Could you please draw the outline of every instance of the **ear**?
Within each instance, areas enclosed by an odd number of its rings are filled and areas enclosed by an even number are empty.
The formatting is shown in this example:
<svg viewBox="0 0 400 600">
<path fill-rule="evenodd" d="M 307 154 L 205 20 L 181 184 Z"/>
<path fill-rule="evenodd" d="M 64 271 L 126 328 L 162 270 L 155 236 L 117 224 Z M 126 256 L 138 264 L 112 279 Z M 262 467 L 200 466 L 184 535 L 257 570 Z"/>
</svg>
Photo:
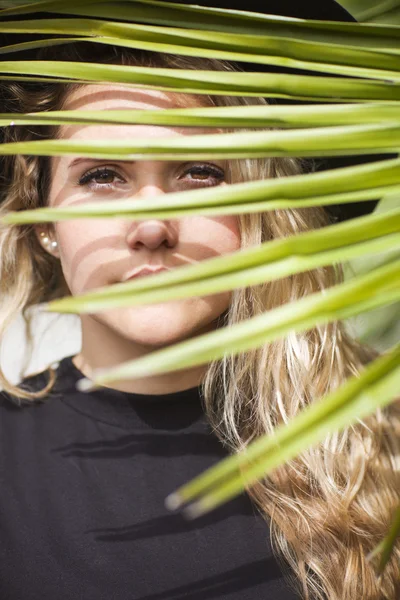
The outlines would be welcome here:
<svg viewBox="0 0 400 600">
<path fill-rule="evenodd" d="M 57 240 L 56 242 L 54 231 L 48 226 L 40 224 L 35 224 L 33 227 L 35 234 L 38 239 L 41 246 L 50 254 L 55 257 L 59 258 L 59 254 Z"/>
</svg>

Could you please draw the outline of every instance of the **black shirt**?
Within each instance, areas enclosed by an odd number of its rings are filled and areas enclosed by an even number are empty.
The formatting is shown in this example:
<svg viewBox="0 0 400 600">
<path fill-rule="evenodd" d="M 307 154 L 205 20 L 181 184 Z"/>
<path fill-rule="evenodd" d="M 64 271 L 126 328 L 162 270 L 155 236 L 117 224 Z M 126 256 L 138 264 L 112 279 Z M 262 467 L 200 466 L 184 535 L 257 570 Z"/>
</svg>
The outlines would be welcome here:
<svg viewBox="0 0 400 600">
<path fill-rule="evenodd" d="M 211 600 L 295 600 L 299 598 L 289 587 L 271 551 L 268 526 L 245 493 L 215 510 L 192 521 L 186 520 L 180 512 L 169 512 L 163 504 L 167 495 L 228 454 L 206 422 L 199 387 L 164 395 L 133 394 L 104 387 L 88 393 L 78 392 L 74 384 L 84 376 L 74 365 L 70 356 L 59 362 L 56 386 L 46 399 L 16 407 L 3 390 L 0 397 L 0 600 Z M 42 389 L 48 377 L 43 373 L 23 379 L 22 385 L 29 390 Z"/>
</svg>

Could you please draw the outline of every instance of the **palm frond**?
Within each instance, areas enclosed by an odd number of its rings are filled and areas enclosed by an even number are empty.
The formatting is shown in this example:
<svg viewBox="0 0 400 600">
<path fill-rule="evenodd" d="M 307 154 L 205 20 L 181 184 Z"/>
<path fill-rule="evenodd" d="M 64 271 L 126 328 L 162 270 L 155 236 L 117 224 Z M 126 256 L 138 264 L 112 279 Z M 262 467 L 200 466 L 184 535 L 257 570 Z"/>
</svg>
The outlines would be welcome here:
<svg viewBox="0 0 400 600">
<path fill-rule="evenodd" d="M 12 44 L 0 49 L 3 59 L 12 51 L 84 41 L 187 55 L 251 62 L 260 66 L 260 73 L 223 72 L 149 68 L 61 61 L 0 60 L 0 80 L 70 82 L 117 82 L 152 89 L 202 94 L 266 97 L 325 103 L 321 106 L 282 106 L 142 111 L 110 111 L 85 115 L 80 111 L 56 111 L 26 115 L 1 113 L 0 126 L 75 123 L 139 123 L 218 127 L 277 128 L 281 130 L 189 136 L 185 139 L 128 144 L 98 142 L 91 144 L 61 140 L 2 144 L 0 154 L 23 154 L 53 156 L 80 154 L 95 157 L 142 160 L 149 156 L 158 160 L 194 159 L 199 157 L 242 158 L 276 156 L 315 157 L 399 152 L 400 142 L 400 73 L 396 1 L 388 0 L 377 5 L 370 0 L 342 0 L 342 4 L 357 11 L 365 21 L 391 18 L 388 25 L 308 21 L 247 12 L 145 0 L 106 1 L 86 0 L 27 2 L 0 2 L 0 32 L 53 35 L 51 38 Z M 398 205 L 391 211 L 270 243 L 255 249 L 140 281 L 95 291 L 85 296 L 58 300 L 45 307 L 49 310 L 82 313 L 114 307 L 169 300 L 251 285 L 325 265 L 398 249 L 400 230 Z M 216 189 L 185 192 L 147 203 L 129 198 L 108 203 L 10 213 L 2 218 L 3 224 L 17 225 L 77 218 L 176 218 L 190 214 L 232 214 L 370 200 L 400 193 L 399 158 L 381 162 L 276 180 L 247 182 Z M 373 269 L 321 293 L 317 293 L 225 329 L 218 330 L 102 372 L 95 372 L 93 381 L 81 380 L 79 389 L 86 390 L 121 379 L 147 376 L 201 364 L 223 357 L 226 352 L 238 353 L 258 347 L 295 331 L 305 331 L 320 324 L 359 315 L 377 307 L 392 306 L 400 300 L 400 260 L 394 257 Z M 251 444 L 244 456 L 231 457 L 178 490 L 167 500 L 170 508 L 195 499 L 215 483 L 214 489 L 186 513 L 193 517 L 215 508 L 270 471 L 322 439 L 329 432 L 340 429 L 390 403 L 398 393 L 400 378 L 398 347 L 372 362 L 359 377 L 350 379 L 336 391 L 307 409 L 274 435 Z M 284 66 L 321 73 L 318 77 L 307 74 L 287 75 L 261 72 L 264 65 Z M 399 529 L 398 517 L 380 549 L 384 565 Z M 28 19 L 35 12 L 52 14 L 51 19 Z M 12 17 L 23 15 L 27 19 L 11 21 Z"/>
</svg>

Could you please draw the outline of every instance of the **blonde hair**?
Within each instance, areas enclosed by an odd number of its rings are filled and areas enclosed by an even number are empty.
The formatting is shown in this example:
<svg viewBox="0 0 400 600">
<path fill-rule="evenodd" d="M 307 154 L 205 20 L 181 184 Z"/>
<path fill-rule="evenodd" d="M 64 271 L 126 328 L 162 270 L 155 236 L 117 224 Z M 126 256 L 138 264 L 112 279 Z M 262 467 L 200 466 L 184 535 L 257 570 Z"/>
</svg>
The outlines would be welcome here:
<svg viewBox="0 0 400 600">
<path fill-rule="evenodd" d="M 304 452 L 249 489 L 248 493 L 270 526 L 272 544 L 286 571 L 285 561 L 293 568 L 287 575 L 305 600 L 395 600 L 400 592 L 400 547 L 398 542 L 382 578 L 377 579 L 373 563 L 366 561 L 366 555 L 385 535 L 400 499 L 399 462 L 399 406 L 394 404 L 339 433 L 330 434 L 317 446 Z M 223 359 L 209 363 L 202 385 L 207 420 L 223 445 L 232 453 L 241 451 L 252 441 L 273 431 L 280 423 L 289 421 L 304 407 L 333 390 L 351 375 L 359 373 L 377 353 L 352 339 L 341 322 L 333 322 L 235 356 L 227 353 Z M 31 350 L 32 345 L 30 308 L 39 303 L 70 295 L 59 261 L 42 248 L 31 226 L 4 226 L 0 227 L 0 297 L 4 300 L 1 307 L 0 340 L 8 326 L 22 311 Z M 277 306 L 331 286 L 343 279 L 340 267 L 327 266 L 268 283 L 233 291 L 230 307 L 220 318 L 221 325 L 232 325 Z M 3 158 L 0 217 L 8 212 L 45 206 L 50 180 L 48 157 L 12 156 Z M 194 69 L 233 70 L 238 68 L 223 61 L 177 56 L 83 43 L 58 49 L 60 59 Z M 268 240 L 327 225 L 330 220 L 324 208 L 312 208 L 239 215 L 242 247 L 258 245 Z M 79 84 L 44 83 L 31 85 L 7 82 L 0 84 L 4 112 L 30 112 L 60 109 L 69 93 Z M 302 164 L 297 159 L 230 160 L 229 180 L 233 182 L 291 175 L 302 172 Z M 49 381 L 41 391 L 30 391 L 11 384 L 0 368 L 0 383 L 11 400 L 18 404 L 48 397 L 56 381 L 56 371 L 49 366 Z M 4 142 L 58 136 L 56 127 L 14 127 L 4 129 Z M 266 104 L 262 98 L 197 95 L 198 103 L 220 106 Z M 48 50 L 43 49 L 37 58 L 46 59 Z"/>
</svg>

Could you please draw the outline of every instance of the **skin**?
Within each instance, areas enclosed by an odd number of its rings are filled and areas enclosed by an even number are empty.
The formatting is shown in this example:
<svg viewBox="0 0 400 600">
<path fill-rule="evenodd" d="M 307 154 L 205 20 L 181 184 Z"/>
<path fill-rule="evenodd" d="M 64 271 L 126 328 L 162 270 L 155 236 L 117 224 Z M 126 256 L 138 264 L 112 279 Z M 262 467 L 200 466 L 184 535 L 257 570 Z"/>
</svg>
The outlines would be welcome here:
<svg viewBox="0 0 400 600">
<path fill-rule="evenodd" d="M 49 227 L 35 226 L 36 234 L 44 248 L 60 259 L 64 277 L 73 296 L 122 281 L 129 271 L 144 265 L 162 265 L 172 269 L 236 251 L 241 247 L 238 216 L 209 217 L 205 216 L 188 216 L 178 220 L 79 219 L 57 222 Z M 216 320 L 230 305 L 231 291 L 210 296 L 190 298 L 154 305 L 121 308 L 80 316 L 82 328 L 82 349 L 72 360 L 76 367 L 89 379 L 94 369 L 106 369 L 143 356 L 156 350 L 216 329 Z M 51 158 L 51 183 L 47 205 L 56 207 L 135 196 L 150 200 L 163 194 L 213 185 L 228 185 L 224 179 L 225 161 L 123 161 L 88 159 L 71 166 L 77 155 Z M 67 99 L 63 108 L 85 110 L 130 109 L 158 109 L 178 107 L 177 96 L 160 91 L 137 89 L 115 84 L 97 84 L 78 88 Z M 124 141 L 136 138 L 171 137 L 215 133 L 215 129 L 184 128 L 143 125 L 95 125 L 61 126 L 60 138 L 78 140 L 117 139 Z M 106 387 L 133 393 L 167 394 L 199 386 L 207 365 L 193 368 L 132 380 L 116 381 Z M 86 173 L 105 168 L 109 169 L 83 185 L 78 183 Z M 49 249 L 39 236 L 42 231 L 48 232 L 50 239 L 57 241 L 58 247 Z M 186 106 L 200 105 L 194 97 L 186 96 Z M 211 165 L 212 171 L 203 170 Z M 198 165 L 204 165 L 199 173 Z"/>
</svg>

